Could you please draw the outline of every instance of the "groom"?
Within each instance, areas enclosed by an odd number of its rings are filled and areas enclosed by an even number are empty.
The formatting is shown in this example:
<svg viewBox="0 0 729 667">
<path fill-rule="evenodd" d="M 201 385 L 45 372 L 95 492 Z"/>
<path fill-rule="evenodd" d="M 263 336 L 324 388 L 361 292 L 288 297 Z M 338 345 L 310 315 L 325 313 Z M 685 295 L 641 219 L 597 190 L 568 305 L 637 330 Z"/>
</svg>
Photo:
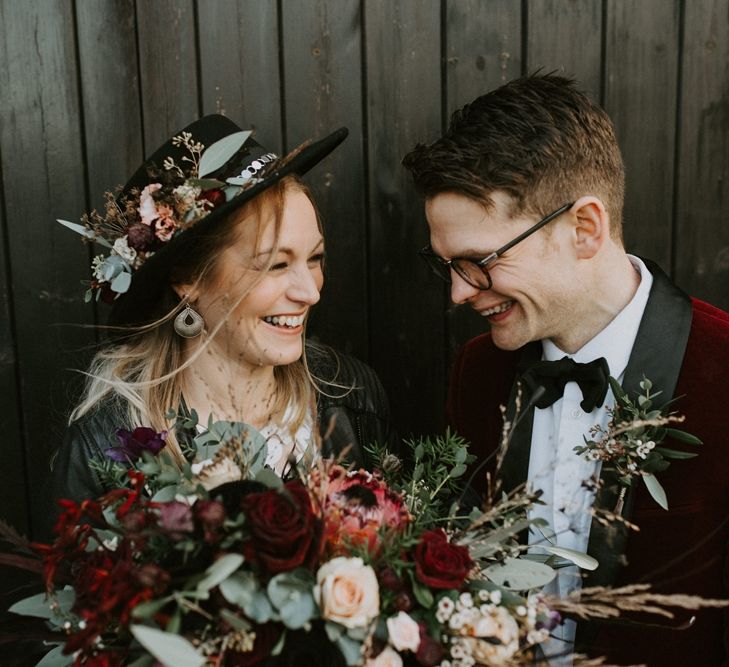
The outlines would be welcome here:
<svg viewBox="0 0 729 667">
<path fill-rule="evenodd" d="M 729 525 L 729 428 L 726 422 L 729 361 L 729 314 L 683 294 L 654 263 L 625 253 L 621 234 L 625 168 L 610 119 L 568 80 L 551 74 L 517 79 L 457 110 L 445 135 L 430 145 L 419 145 L 403 159 L 424 199 L 431 244 L 421 253 L 438 275 L 450 282 L 452 301 L 470 306 L 485 318 L 491 330 L 467 343 L 454 364 L 448 402 L 449 423 L 472 444 L 472 450 L 482 462 L 492 455 L 500 440 L 503 404 L 512 418 L 518 395 L 523 409 L 499 473 L 505 492 L 525 483 L 542 490 L 545 503 L 535 514 L 548 520 L 556 544 L 591 554 L 601 563 L 582 585 L 652 584 L 656 591 L 727 598 Z M 674 461 L 667 470 L 656 475 L 668 495 L 668 512 L 657 505 L 639 478 L 625 497 L 621 516 L 639 527 L 639 532 L 626 530 L 623 523 L 604 524 L 592 518 L 595 512 L 613 512 L 619 504 L 615 478 L 573 451 L 596 424 L 606 427 L 614 397 L 604 381 L 609 372 L 635 400 L 642 378 L 651 379 L 659 406 L 676 396 L 673 409 L 687 417 L 680 427 L 704 441 L 695 459 Z M 657 665 L 721 665 L 729 655 L 729 621 L 725 611 L 712 610 L 656 622 L 658 627 L 580 623 L 577 630 L 563 629 L 563 651 L 586 649 L 617 662 Z M 580 582 L 560 577 L 557 584 L 562 594 L 580 586 Z M 677 450 L 683 446 L 667 440 L 666 445 Z M 562 381 L 550 384 L 548 377 L 557 375 Z M 529 536 L 533 544 L 545 537 Z"/>
</svg>

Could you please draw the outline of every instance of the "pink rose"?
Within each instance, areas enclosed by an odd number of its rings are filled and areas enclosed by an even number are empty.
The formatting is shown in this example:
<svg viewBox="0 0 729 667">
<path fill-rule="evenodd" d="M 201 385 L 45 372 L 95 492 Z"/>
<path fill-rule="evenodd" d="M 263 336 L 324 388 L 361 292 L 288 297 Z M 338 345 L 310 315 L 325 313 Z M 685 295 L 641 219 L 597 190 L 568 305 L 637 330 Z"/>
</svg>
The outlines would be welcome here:
<svg viewBox="0 0 729 667">
<path fill-rule="evenodd" d="M 365 667 L 402 667 L 403 663 L 402 659 L 398 653 L 388 646 L 383 649 L 375 658 L 368 659 Z"/>
<path fill-rule="evenodd" d="M 374 570 L 368 565 L 364 565 L 362 558 L 353 558 L 337 557 L 323 564 L 317 572 L 317 583 L 314 589 L 314 597 L 321 610 L 321 614 L 324 619 L 343 625 L 348 628 L 359 628 L 368 626 L 379 614 L 379 588 Z"/>
<path fill-rule="evenodd" d="M 389 638 L 389 642 L 397 651 L 408 651 L 417 652 L 420 645 L 420 628 L 417 622 L 405 612 L 401 611 L 396 615 L 387 619 L 386 624 Z"/>
<path fill-rule="evenodd" d="M 140 196 L 139 214 L 142 222 L 147 225 L 151 225 L 158 216 L 155 202 L 151 194 L 159 189 L 163 186 L 157 182 L 144 187 Z"/>
</svg>

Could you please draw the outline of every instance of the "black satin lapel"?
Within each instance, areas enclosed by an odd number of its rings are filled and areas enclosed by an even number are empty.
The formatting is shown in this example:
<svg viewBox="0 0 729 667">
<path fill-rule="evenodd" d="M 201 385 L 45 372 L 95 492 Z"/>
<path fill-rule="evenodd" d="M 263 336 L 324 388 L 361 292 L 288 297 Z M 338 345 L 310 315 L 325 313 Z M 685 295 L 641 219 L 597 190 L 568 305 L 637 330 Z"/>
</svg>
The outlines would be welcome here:
<svg viewBox="0 0 729 667">
<path fill-rule="evenodd" d="M 673 284 L 658 266 L 649 260 L 643 260 L 653 275 L 653 284 L 624 376 L 623 388 L 632 396 L 641 391 L 639 385 L 644 377 L 650 378 L 654 391 L 662 390 L 658 405 L 667 402 L 673 397 L 688 340 L 692 317 L 692 308 L 690 298 Z M 584 586 L 600 586 L 613 585 L 623 564 L 627 531 L 622 524 L 611 522 L 606 526 L 593 518 L 587 552 L 600 562 L 598 569 L 587 574 Z M 601 476 L 601 486 L 593 506 L 598 511 L 614 512 L 617 504 L 620 489 L 614 472 L 603 469 Z M 622 515 L 630 521 L 633 505 L 633 486 L 625 494 Z"/>
<path fill-rule="evenodd" d="M 518 416 L 518 424 L 513 430 L 506 454 L 502 463 L 499 476 L 502 483 L 502 490 L 508 493 L 526 482 L 528 473 L 534 411 L 533 407 L 525 411 L 524 406 L 528 403 L 529 397 L 521 395 L 521 412 Z M 529 344 L 523 348 L 520 361 L 530 363 L 538 360 L 541 356 L 541 344 L 537 342 Z M 513 424 L 516 414 L 516 401 L 518 390 L 518 376 L 512 386 L 506 412 L 506 419 Z"/>
<path fill-rule="evenodd" d="M 653 391 L 663 391 L 656 403 L 661 404 L 668 402 L 673 396 L 683 361 L 689 336 L 692 319 L 692 307 L 690 298 L 670 281 L 663 271 L 655 263 L 644 259 L 645 263 L 653 275 L 653 283 L 646 307 L 629 360 L 623 380 L 623 387 L 631 396 L 641 391 L 639 385 L 644 376 L 649 378 L 653 384 Z"/>
</svg>

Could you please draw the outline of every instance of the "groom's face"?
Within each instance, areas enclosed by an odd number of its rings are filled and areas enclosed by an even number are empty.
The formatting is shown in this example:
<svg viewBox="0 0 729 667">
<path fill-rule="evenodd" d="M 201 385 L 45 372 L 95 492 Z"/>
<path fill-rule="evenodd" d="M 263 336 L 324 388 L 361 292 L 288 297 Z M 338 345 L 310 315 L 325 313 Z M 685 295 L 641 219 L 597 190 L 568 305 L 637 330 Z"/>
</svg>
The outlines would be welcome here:
<svg viewBox="0 0 729 667">
<path fill-rule="evenodd" d="M 550 229 L 539 230 L 503 254 L 488 267 L 493 284 L 490 290 L 481 290 L 469 284 L 451 269 L 451 298 L 454 303 L 467 304 L 488 320 L 494 343 L 502 349 L 514 350 L 531 341 L 546 338 L 559 339 L 576 316 L 571 310 L 571 294 L 575 288 L 573 257 L 569 250 L 570 226 L 556 221 L 549 223 Z M 425 202 L 433 252 L 445 259 L 462 258 L 479 260 L 512 240 L 537 222 L 537 218 L 528 215 L 510 216 L 512 198 L 503 191 L 492 192 L 494 206 L 487 210 L 477 201 L 457 193 L 441 193 Z"/>
</svg>

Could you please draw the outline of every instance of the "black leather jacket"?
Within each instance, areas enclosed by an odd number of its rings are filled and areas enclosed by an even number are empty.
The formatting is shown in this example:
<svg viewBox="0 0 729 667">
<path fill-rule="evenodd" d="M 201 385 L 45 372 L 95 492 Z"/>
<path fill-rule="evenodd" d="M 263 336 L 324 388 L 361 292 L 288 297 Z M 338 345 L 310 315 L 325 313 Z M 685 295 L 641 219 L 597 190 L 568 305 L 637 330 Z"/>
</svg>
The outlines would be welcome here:
<svg viewBox="0 0 729 667">
<path fill-rule="evenodd" d="M 337 386 L 323 385 L 324 391 L 332 396 L 319 394 L 317 400 L 319 428 L 324 437 L 323 448 L 326 455 L 337 453 L 351 444 L 347 458 L 357 465 L 367 466 L 363 446 L 375 442 L 391 442 L 387 398 L 380 382 L 373 370 L 358 360 L 317 344 L 306 347 L 308 365 L 314 377 Z M 52 522 L 56 514 L 55 499 L 66 498 L 77 501 L 98 497 L 109 491 L 88 464 L 91 459 L 104 457 L 103 451 L 116 443 L 115 430 L 127 424 L 117 402 L 109 400 L 71 424 L 52 464 L 51 498 L 54 502 L 54 508 L 46 519 Z M 49 525 L 44 527 L 44 532 L 49 533 Z"/>
</svg>

